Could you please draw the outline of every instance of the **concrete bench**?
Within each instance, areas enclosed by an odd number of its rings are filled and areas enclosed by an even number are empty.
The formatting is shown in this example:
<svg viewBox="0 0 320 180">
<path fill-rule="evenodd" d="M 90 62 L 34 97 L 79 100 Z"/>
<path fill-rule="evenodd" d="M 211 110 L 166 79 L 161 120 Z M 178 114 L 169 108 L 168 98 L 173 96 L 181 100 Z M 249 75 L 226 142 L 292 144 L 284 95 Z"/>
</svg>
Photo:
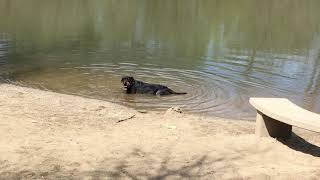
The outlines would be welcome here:
<svg viewBox="0 0 320 180">
<path fill-rule="evenodd" d="M 281 98 L 250 98 L 249 103 L 257 109 L 256 125 L 255 134 L 260 137 L 266 136 L 270 136 L 276 138 L 280 138 L 285 139 L 290 138 L 292 130 L 292 126 L 300 127 L 301 128 L 316 132 L 320 132 L 320 115 L 309 111 L 302 108 L 296 105 L 287 99 Z"/>
</svg>

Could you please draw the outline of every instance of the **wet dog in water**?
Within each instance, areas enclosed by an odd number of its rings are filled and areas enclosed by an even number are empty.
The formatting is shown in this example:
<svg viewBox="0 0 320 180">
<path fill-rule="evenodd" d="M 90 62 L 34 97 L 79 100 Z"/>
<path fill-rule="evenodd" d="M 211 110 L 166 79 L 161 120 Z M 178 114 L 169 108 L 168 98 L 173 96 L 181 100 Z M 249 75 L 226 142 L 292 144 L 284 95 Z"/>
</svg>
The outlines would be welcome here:
<svg viewBox="0 0 320 180">
<path fill-rule="evenodd" d="M 134 78 L 129 76 L 126 76 L 121 79 L 121 82 L 125 88 L 127 94 L 137 94 L 135 93 L 143 94 L 162 95 L 169 95 L 174 94 L 179 95 L 186 94 L 188 93 L 180 93 L 176 92 L 165 86 L 157 84 L 153 84 L 145 83 L 144 82 L 135 80 Z"/>
</svg>

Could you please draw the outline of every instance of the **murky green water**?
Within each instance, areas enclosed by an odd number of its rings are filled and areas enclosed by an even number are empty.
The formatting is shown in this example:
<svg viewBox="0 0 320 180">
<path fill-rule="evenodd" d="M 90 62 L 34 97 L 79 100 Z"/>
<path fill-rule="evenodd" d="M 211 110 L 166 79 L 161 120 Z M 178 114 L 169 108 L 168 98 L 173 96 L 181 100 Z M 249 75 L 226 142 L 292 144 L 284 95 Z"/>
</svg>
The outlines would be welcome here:
<svg viewBox="0 0 320 180">
<path fill-rule="evenodd" d="M 248 98 L 253 96 L 274 97 L 285 97 L 314 112 L 320 112 L 319 88 L 320 68 L 319 62 L 320 44 L 320 0 L 286 0 L 282 1 L 274 0 L 263 1 L 257 0 L 230 1 L 216 0 L 120 0 L 30 0 L 26 1 L 12 0 L 0 0 L 0 70 L 3 77 L 10 77 L 18 84 L 70 94 L 75 94 L 124 104 L 135 108 L 162 109 L 177 105 L 182 106 L 189 112 L 236 118 L 253 118 L 254 110 L 248 105 Z M 156 97 L 143 95 L 125 95 L 119 82 L 122 75 L 131 75 L 142 81 L 165 84 L 177 91 L 185 91 L 189 94 L 184 96 Z"/>
</svg>

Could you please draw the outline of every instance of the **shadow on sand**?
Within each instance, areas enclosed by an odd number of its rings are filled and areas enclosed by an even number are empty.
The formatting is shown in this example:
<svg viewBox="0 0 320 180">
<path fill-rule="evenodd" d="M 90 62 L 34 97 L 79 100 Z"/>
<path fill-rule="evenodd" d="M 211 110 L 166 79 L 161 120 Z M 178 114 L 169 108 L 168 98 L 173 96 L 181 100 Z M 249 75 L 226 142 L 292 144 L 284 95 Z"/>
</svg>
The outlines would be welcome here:
<svg viewBox="0 0 320 180">
<path fill-rule="evenodd" d="M 170 155 L 160 161 L 155 159 L 155 157 L 151 154 L 146 153 L 138 149 L 134 149 L 132 152 L 119 159 L 112 158 L 102 160 L 93 170 L 85 171 L 79 170 L 80 164 L 68 166 L 68 169 L 57 164 L 51 163 L 46 165 L 43 163 L 29 170 L 17 171 L 5 171 L 0 174 L 0 179 L 98 179 L 156 179 L 166 179 L 170 178 L 177 179 L 200 179 L 203 177 L 211 177 L 214 171 L 203 170 L 203 168 L 214 162 L 208 162 L 207 156 L 200 156 L 198 157 L 187 165 L 175 166 L 170 165 L 171 161 Z M 133 164 L 129 162 L 133 158 L 137 160 L 138 157 L 138 161 Z M 223 160 L 217 158 L 216 162 Z"/>
<path fill-rule="evenodd" d="M 316 157 L 320 157 L 320 147 L 319 147 L 308 142 L 304 139 L 296 134 L 292 132 L 291 138 L 287 140 L 278 139 L 280 142 L 294 150 L 299 151 L 306 154 L 309 154 Z"/>
</svg>

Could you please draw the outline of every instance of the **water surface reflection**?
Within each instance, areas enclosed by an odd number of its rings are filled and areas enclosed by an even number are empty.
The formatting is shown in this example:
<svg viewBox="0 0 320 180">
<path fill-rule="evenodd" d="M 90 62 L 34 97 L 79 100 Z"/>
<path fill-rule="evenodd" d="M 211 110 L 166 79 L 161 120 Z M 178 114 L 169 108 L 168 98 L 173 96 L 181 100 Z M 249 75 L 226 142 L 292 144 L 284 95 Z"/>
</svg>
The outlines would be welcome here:
<svg viewBox="0 0 320 180">
<path fill-rule="evenodd" d="M 186 0 L 137 0 L 109 1 L 95 0 L 91 1 L 79 0 L 60 1 L 36 0 L 23 1 L 13 0 L 0 0 L 0 69 L 3 77 L 9 77 L 23 85 L 71 94 L 76 94 L 115 102 L 138 108 L 164 109 L 176 105 L 184 106 L 187 111 L 234 118 L 252 118 L 255 112 L 248 104 L 248 98 L 252 96 L 277 97 L 285 97 L 312 111 L 320 112 L 319 91 L 320 13 L 320 1 L 301 1 L 297 0 L 285 1 L 261 1 L 257 0 L 233 1 L 207 0 L 200 1 Z M 187 91 L 189 95 L 183 96 L 159 97 L 123 94 L 119 81 L 121 75 L 132 75 L 143 81 L 165 84 L 178 91 Z"/>
</svg>

